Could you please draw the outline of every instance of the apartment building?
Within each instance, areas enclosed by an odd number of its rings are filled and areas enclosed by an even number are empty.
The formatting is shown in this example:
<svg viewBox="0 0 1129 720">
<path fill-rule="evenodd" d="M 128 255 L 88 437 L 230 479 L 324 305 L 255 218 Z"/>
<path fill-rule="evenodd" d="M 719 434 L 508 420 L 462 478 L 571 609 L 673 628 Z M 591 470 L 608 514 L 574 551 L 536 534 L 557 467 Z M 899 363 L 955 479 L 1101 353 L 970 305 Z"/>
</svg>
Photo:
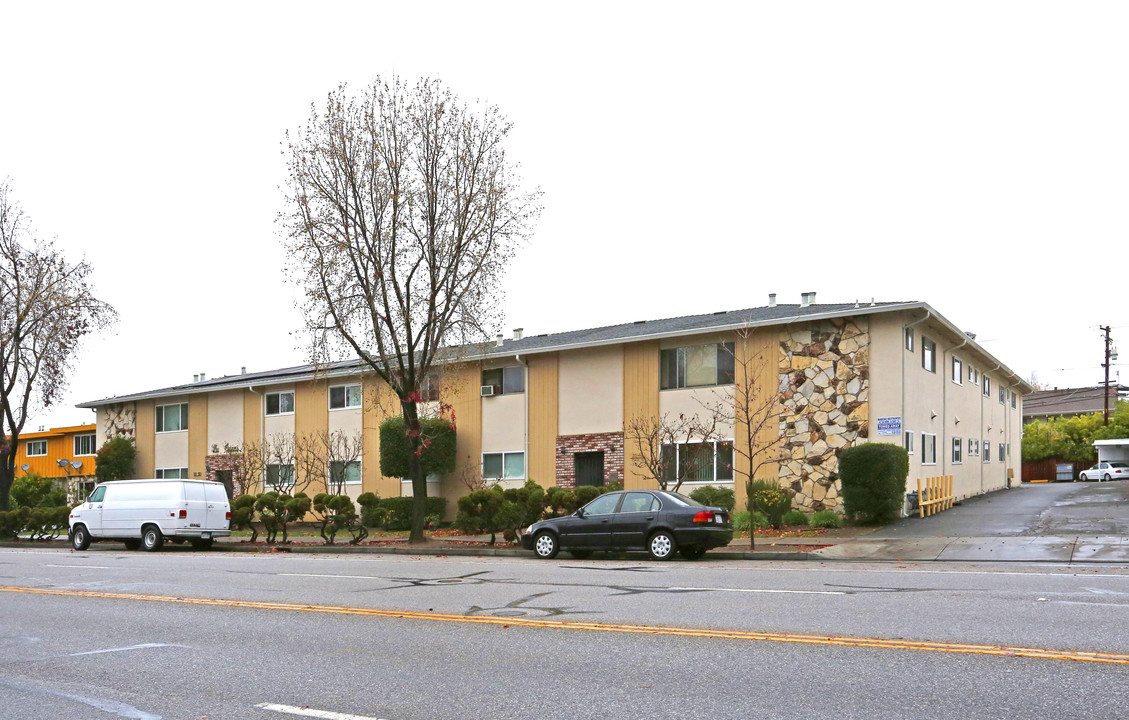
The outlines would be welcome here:
<svg viewBox="0 0 1129 720">
<path fill-rule="evenodd" d="M 16 452 L 15 465 L 17 478 L 32 473 L 57 480 L 67 491 L 69 499 L 76 501 L 85 497 L 94 486 L 96 471 L 96 454 L 100 444 L 97 439 L 96 425 L 92 423 L 80 425 L 40 430 L 36 432 L 21 434 Z"/>
<path fill-rule="evenodd" d="M 779 414 L 761 437 L 776 445 L 774 460 L 757 472 L 796 490 L 795 505 L 807 510 L 839 509 L 838 452 L 861 442 L 903 443 L 911 455 L 909 489 L 916 488 L 916 478 L 952 474 L 958 498 L 1009 486 L 1018 465 L 1023 396 L 1032 390 L 1021 378 L 925 302 L 815 304 L 815 293 L 804 293 L 799 304 L 776 304 L 774 295 L 764 307 L 529 336 L 519 330 L 486 346 L 469 349 L 429 381 L 423 399 L 430 408 L 440 399 L 456 413 L 458 468 L 451 474 L 428 479 L 428 494 L 454 499 L 468 491 L 461 480 L 474 472 L 510 487 L 531 478 L 544 486 L 622 482 L 627 488 L 655 486 L 636 461 L 638 453 L 625 430 L 635 418 L 702 416 L 708 407 L 733 402 L 736 387 L 756 386 L 758 397 L 776 402 Z M 80 404 L 96 410 L 99 442 L 117 433 L 136 438 L 139 476 L 229 478 L 242 443 L 332 433 L 357 437 L 363 449 L 358 457 L 339 468 L 350 496 L 369 490 L 383 496 L 412 494 L 409 482 L 379 474 L 379 424 L 400 408 L 386 386 L 352 361 L 322 367 L 305 366 L 216 378 Z M 705 443 L 696 438 L 665 450 L 694 470 L 682 490 L 701 485 L 730 486 L 743 499 L 744 485 L 733 480 L 748 468 L 732 443 L 744 429 L 730 416 Z M 302 471 L 281 461 L 263 470 L 273 481 Z"/>
</svg>

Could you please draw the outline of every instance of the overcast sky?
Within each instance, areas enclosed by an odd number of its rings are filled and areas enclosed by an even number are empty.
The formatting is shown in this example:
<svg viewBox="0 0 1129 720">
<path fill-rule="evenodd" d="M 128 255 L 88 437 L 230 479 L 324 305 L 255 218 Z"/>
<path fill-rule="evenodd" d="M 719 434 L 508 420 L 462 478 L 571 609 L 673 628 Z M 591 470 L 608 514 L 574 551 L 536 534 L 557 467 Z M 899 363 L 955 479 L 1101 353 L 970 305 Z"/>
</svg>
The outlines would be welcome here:
<svg viewBox="0 0 1129 720">
<path fill-rule="evenodd" d="M 94 420 L 74 403 L 189 382 L 196 373 L 218 376 L 305 362 L 293 290 L 283 283 L 279 226 L 284 139 L 340 81 L 359 87 L 379 75 L 438 76 L 464 99 L 495 102 L 515 125 L 508 151 L 530 186 L 543 189 L 545 212 L 506 278 L 505 332 L 520 326 L 529 334 L 764 305 L 769 291 L 794 304 L 803 291 L 818 291 L 818 302 L 925 300 L 1016 371 L 1060 387 L 1100 382 L 1103 323 L 1129 352 L 1126 268 L 1129 184 L 1129 2 L 656 3 L 181 3 L 0 3 L 0 172 L 40 233 L 94 264 L 97 293 L 121 313 L 115 330 L 85 343 L 66 397 L 28 423 L 27 431 Z"/>
</svg>

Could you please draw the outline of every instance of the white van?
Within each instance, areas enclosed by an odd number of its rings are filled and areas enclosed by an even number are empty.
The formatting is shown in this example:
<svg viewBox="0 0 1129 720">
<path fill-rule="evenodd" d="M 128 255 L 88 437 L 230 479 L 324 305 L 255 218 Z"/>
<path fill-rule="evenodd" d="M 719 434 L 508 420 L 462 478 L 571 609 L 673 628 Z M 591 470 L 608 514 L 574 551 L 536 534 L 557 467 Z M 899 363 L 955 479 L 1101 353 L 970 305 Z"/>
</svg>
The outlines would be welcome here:
<svg viewBox="0 0 1129 720">
<path fill-rule="evenodd" d="M 187 540 L 198 549 L 206 549 L 212 545 L 214 538 L 230 535 L 230 506 L 224 485 L 218 482 L 176 479 L 144 479 L 106 482 L 98 484 L 84 503 L 74 508 L 70 514 L 70 539 L 75 550 L 85 550 L 91 542 L 106 540 L 122 540 L 128 549 L 133 550 L 143 546 L 148 552 L 159 549 L 166 538 L 176 542 Z"/>
</svg>

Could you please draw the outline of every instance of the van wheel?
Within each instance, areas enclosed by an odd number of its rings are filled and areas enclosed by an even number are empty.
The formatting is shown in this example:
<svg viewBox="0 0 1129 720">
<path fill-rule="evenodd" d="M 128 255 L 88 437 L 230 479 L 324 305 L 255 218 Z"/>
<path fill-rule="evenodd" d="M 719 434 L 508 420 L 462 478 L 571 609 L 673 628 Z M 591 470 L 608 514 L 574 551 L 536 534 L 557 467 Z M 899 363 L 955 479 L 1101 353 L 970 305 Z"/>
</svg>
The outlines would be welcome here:
<svg viewBox="0 0 1129 720">
<path fill-rule="evenodd" d="M 194 550 L 209 550 L 213 547 L 214 539 L 192 539 L 189 541 Z"/>
<path fill-rule="evenodd" d="M 158 527 L 154 525 L 148 525 L 143 528 L 142 538 L 141 542 L 146 551 L 154 551 L 158 550 L 162 547 L 164 538 Z"/>
<path fill-rule="evenodd" d="M 85 526 L 80 524 L 75 526 L 72 530 L 72 546 L 77 551 L 85 551 L 89 547 L 90 541 L 90 536 Z"/>
<path fill-rule="evenodd" d="M 134 551 L 138 550 L 141 544 L 140 539 L 134 538 L 130 538 L 123 541 L 126 550 L 130 551 Z"/>
</svg>

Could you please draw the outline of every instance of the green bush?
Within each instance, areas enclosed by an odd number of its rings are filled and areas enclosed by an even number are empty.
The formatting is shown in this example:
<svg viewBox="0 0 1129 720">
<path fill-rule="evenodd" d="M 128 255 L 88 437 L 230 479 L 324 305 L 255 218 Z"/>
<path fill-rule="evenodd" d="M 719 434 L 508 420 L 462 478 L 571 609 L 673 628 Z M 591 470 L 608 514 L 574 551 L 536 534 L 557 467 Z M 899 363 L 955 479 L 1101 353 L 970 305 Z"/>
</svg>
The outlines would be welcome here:
<svg viewBox="0 0 1129 720">
<path fill-rule="evenodd" d="M 361 522 L 354 503 L 347 495 L 333 495 L 325 493 L 317 493 L 313 499 L 312 504 L 313 511 L 321 516 L 321 524 L 320 535 L 327 544 L 332 545 L 338 533 L 344 531 L 349 532 L 351 536 L 350 544 L 357 544 L 368 536 L 368 531 Z"/>
<path fill-rule="evenodd" d="M 414 497 L 400 497 L 384 498 L 379 501 L 379 506 L 383 514 L 382 523 L 385 530 L 393 531 L 406 530 L 410 529 L 413 503 Z M 447 502 L 445 498 L 437 497 L 427 497 L 425 501 L 425 515 L 444 516 Z"/>
<path fill-rule="evenodd" d="M 365 492 L 360 495 L 357 500 L 357 504 L 361 507 L 360 515 L 362 524 L 367 528 L 375 528 L 383 526 L 388 513 L 381 507 L 379 496 L 371 492 Z"/>
<path fill-rule="evenodd" d="M 284 493 L 272 491 L 260 495 L 256 500 L 254 506 L 262 523 L 267 543 L 274 543 L 280 530 L 282 535 L 282 543 L 288 542 L 288 528 L 289 524 L 305 516 L 311 509 L 312 501 L 305 493 L 299 493 L 292 497 Z"/>
<path fill-rule="evenodd" d="M 66 505 L 52 507 L 43 507 L 25 508 L 18 511 L 22 516 L 25 530 L 29 532 L 32 540 L 47 539 L 66 534 L 69 529 L 69 518 L 70 508 Z"/>
<path fill-rule="evenodd" d="M 249 530 L 253 533 L 249 541 L 256 542 L 258 535 L 258 528 L 254 525 L 255 505 L 259 495 L 253 494 L 243 494 L 233 500 L 230 507 L 231 511 L 230 530 Z"/>
<path fill-rule="evenodd" d="M 772 526 L 777 527 L 781 525 L 783 515 L 791 508 L 792 490 L 779 486 L 775 481 L 754 479 L 746 482 L 747 500 L 747 506 L 750 511 L 758 511 L 764 514 Z"/>
<path fill-rule="evenodd" d="M 505 529 L 505 538 L 509 541 L 513 542 L 517 540 L 521 529 L 540 520 L 544 512 L 544 503 L 545 491 L 535 480 L 527 480 L 521 488 L 512 488 L 504 490 L 503 494 L 507 501 L 513 503 L 517 511 L 515 517 L 516 522 L 513 527 Z"/>
<path fill-rule="evenodd" d="M 734 531 L 739 533 L 748 531 L 750 528 L 750 513 L 747 511 L 738 511 L 733 513 L 732 513 L 730 518 Z"/>
<path fill-rule="evenodd" d="M 782 520 L 782 524 L 787 525 L 808 526 L 809 522 L 806 514 L 797 510 L 790 510 L 783 515 Z"/>
<path fill-rule="evenodd" d="M 844 510 L 847 518 L 864 522 L 887 523 L 901 516 L 909 467 L 908 453 L 902 446 L 886 443 L 868 443 L 843 450 L 840 455 L 839 464 Z"/>
<path fill-rule="evenodd" d="M 838 514 L 832 511 L 824 511 L 815 512 L 808 521 L 811 528 L 840 528 L 843 524 L 842 517 Z"/>
<path fill-rule="evenodd" d="M 96 477 L 99 482 L 103 482 L 134 478 L 136 448 L 132 439 L 119 435 L 106 441 L 98 451 L 96 457 Z"/>
<path fill-rule="evenodd" d="M 34 473 L 30 473 L 15 480 L 10 488 L 10 497 L 13 502 L 13 509 L 26 508 L 59 507 L 66 504 L 66 492 L 58 487 L 53 479 L 44 477 Z"/>
<path fill-rule="evenodd" d="M 458 499 L 458 512 L 455 525 L 461 530 L 469 534 L 490 533 L 490 545 L 494 545 L 497 532 L 515 528 L 519 522 L 521 511 L 516 503 L 506 499 L 504 491 L 496 485 L 490 488 L 474 491 Z"/>
<path fill-rule="evenodd" d="M 750 515 L 750 521 L 755 530 L 760 530 L 772 527 L 772 524 L 769 517 L 764 513 L 760 511 L 753 511 Z"/>
<path fill-rule="evenodd" d="M 0 511 L 0 539 L 15 539 L 23 528 L 24 523 L 19 510 L 9 510 L 7 511 Z"/>
<path fill-rule="evenodd" d="M 456 434 L 449 421 L 439 418 L 421 418 L 422 437 L 429 441 L 429 446 L 421 450 L 419 461 L 424 476 L 454 472 L 456 463 Z M 412 478 L 411 465 L 412 453 L 404 419 L 400 417 L 389 417 L 380 424 L 380 473 L 386 477 Z"/>
<path fill-rule="evenodd" d="M 604 486 L 582 486 L 574 490 L 553 486 L 545 490 L 543 502 L 545 509 L 544 517 L 558 517 L 572 514 L 578 509 L 600 495 L 609 492 L 623 490 L 621 485 L 614 483 Z"/>
<path fill-rule="evenodd" d="M 720 507 L 732 512 L 736 504 L 734 490 L 730 488 L 720 488 L 712 486 L 703 486 L 695 489 L 688 497 L 706 506 Z"/>
</svg>

